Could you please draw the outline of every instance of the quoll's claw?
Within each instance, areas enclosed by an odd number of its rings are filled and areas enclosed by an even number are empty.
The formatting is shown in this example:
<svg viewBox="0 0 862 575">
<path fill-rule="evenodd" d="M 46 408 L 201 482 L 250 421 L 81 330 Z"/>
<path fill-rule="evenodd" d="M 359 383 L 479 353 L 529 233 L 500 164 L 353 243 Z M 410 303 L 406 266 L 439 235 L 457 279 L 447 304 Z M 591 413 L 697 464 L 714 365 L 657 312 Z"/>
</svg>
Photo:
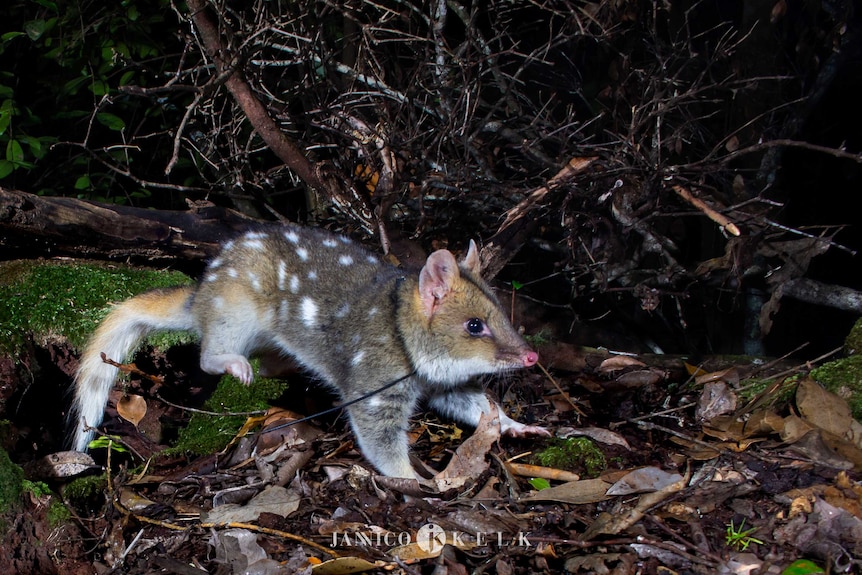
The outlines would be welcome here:
<svg viewBox="0 0 862 575">
<path fill-rule="evenodd" d="M 519 424 L 520 427 L 511 427 L 505 430 L 504 429 L 504 434 L 512 437 L 524 437 L 533 435 L 538 436 L 550 437 L 552 436 L 551 432 L 544 428 L 539 426 L 530 426 L 522 424 Z"/>
<path fill-rule="evenodd" d="M 226 365 L 225 373 L 232 375 L 241 381 L 246 386 L 250 385 L 253 380 L 253 371 L 252 367 L 248 361 L 243 361 L 235 360 Z"/>
<path fill-rule="evenodd" d="M 524 437 L 532 435 L 551 437 L 552 435 L 548 430 L 542 427 L 523 424 L 501 413 L 500 415 L 501 429 L 501 434 L 512 437 Z"/>
</svg>

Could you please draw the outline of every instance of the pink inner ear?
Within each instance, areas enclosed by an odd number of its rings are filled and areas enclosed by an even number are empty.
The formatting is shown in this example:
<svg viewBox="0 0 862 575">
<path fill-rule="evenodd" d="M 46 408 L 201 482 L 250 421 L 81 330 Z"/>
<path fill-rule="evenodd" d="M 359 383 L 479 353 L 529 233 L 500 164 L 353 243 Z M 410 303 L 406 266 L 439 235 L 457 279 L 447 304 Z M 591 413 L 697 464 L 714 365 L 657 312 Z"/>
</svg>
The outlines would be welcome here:
<svg viewBox="0 0 862 575">
<path fill-rule="evenodd" d="M 468 251 L 462 262 L 463 265 L 472 273 L 477 276 L 479 276 L 481 271 L 481 263 L 477 246 L 475 242 L 471 239 L 469 243 Z"/>
<path fill-rule="evenodd" d="M 420 273 L 419 282 L 419 289 L 420 297 L 426 317 L 430 318 L 433 314 L 436 307 L 451 289 L 459 275 L 457 263 L 451 253 L 446 250 L 438 250 L 430 255 Z"/>
</svg>

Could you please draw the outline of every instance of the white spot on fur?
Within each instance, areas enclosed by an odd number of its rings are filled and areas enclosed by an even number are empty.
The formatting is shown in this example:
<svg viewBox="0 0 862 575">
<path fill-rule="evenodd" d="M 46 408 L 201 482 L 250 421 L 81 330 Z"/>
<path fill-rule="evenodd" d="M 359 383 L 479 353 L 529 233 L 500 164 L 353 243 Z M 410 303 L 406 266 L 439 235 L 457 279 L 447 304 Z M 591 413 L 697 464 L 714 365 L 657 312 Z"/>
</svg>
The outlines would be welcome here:
<svg viewBox="0 0 862 575">
<path fill-rule="evenodd" d="M 285 288 L 287 273 L 286 275 L 287 269 L 286 264 L 284 260 L 280 260 L 279 262 L 277 274 L 277 283 L 279 291 L 283 291 Z"/>
<path fill-rule="evenodd" d="M 350 310 L 350 304 L 343 304 L 336 310 L 335 315 L 336 318 L 342 318 L 346 317 Z"/>
<path fill-rule="evenodd" d="M 283 320 L 287 320 L 289 311 L 289 303 L 287 299 L 283 299 L 280 304 L 278 313 L 279 317 Z"/>
<path fill-rule="evenodd" d="M 333 238 L 327 238 L 323 240 L 322 245 L 326 247 L 332 248 L 337 246 L 337 241 Z"/>
<path fill-rule="evenodd" d="M 369 263 L 377 265 L 378 261 L 376 257 L 372 255 L 368 255 L 367 258 L 366 258 Z"/>
<path fill-rule="evenodd" d="M 338 236 L 339 240 L 343 243 L 346 244 L 350 244 L 351 242 L 351 240 L 345 236 Z"/>
<path fill-rule="evenodd" d="M 287 241 L 295 245 L 297 244 L 299 240 L 299 236 L 298 235 L 295 231 L 291 230 L 285 232 L 284 235 Z"/>
<path fill-rule="evenodd" d="M 237 278 L 239 274 L 235 268 L 228 268 L 226 271 L 227 275 L 231 278 Z"/>
<path fill-rule="evenodd" d="M 262 239 L 268 236 L 267 235 L 267 234 L 263 232 L 257 231 L 250 231 L 246 233 L 244 237 L 251 240 L 258 239 Z"/>
<path fill-rule="evenodd" d="M 258 239 L 250 239 L 243 242 L 244 246 L 250 249 L 260 251 L 264 250 L 264 246 L 263 242 Z"/>
<path fill-rule="evenodd" d="M 224 306 L 224 301 L 222 297 L 218 296 L 217 296 L 212 299 L 213 308 L 218 309 L 222 309 Z"/>
<path fill-rule="evenodd" d="M 218 277 L 219 276 L 215 273 L 210 273 L 205 277 L 205 281 L 208 282 L 216 281 Z"/>
<path fill-rule="evenodd" d="M 235 244 L 234 240 L 231 240 L 222 245 L 222 251 L 227 251 L 231 250 L 234 246 Z"/>
<path fill-rule="evenodd" d="M 316 271 L 314 270 L 312 270 L 308 272 L 307 276 L 309 280 L 316 280 L 318 277 L 318 275 Z"/>
<path fill-rule="evenodd" d="M 379 311 L 377 307 L 373 307 L 369 309 L 367 315 L 369 316 L 367 317 L 372 317 L 376 315 L 378 312 Z"/>
<path fill-rule="evenodd" d="M 346 255 L 343 255 L 339 256 L 338 261 L 341 265 L 348 266 L 352 264 L 353 262 L 353 258 L 349 255 L 344 254 Z"/>
<path fill-rule="evenodd" d="M 313 327 L 316 322 L 318 310 L 317 304 L 309 297 L 304 297 L 301 302 L 301 306 L 300 313 L 302 322 L 308 327 Z"/>
<path fill-rule="evenodd" d="M 365 351 L 361 350 L 355 354 L 351 360 L 351 364 L 354 366 L 358 365 L 361 362 L 365 355 Z"/>
<path fill-rule="evenodd" d="M 307 261 L 309 256 L 308 255 L 308 251 L 306 248 L 300 247 L 296 249 L 296 253 L 299 258 L 303 261 Z"/>
<path fill-rule="evenodd" d="M 289 287 L 291 292 L 295 294 L 298 293 L 300 285 L 299 277 L 296 275 L 292 275 L 290 278 L 290 283 Z"/>
<path fill-rule="evenodd" d="M 247 275 L 251 283 L 252 288 L 259 293 L 262 289 L 260 279 L 256 273 L 252 271 L 247 271 Z"/>
<path fill-rule="evenodd" d="M 209 265 L 209 268 L 212 269 L 218 268 L 223 262 L 222 258 L 219 257 L 212 260 Z"/>
</svg>

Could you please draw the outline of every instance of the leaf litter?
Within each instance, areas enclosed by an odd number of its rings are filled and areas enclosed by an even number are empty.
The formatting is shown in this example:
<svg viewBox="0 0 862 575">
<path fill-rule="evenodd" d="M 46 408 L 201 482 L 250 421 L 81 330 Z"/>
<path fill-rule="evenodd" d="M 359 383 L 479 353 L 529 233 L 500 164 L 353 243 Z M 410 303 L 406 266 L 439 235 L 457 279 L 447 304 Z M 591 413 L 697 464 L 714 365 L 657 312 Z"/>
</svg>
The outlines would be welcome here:
<svg viewBox="0 0 862 575">
<path fill-rule="evenodd" d="M 154 566 L 173 572 L 242 573 L 455 573 L 494 571 L 513 573 L 773 573 L 860 572 L 862 552 L 862 429 L 844 399 L 826 390 L 802 370 L 770 380 L 764 372 L 762 391 L 751 393 L 757 365 L 726 365 L 708 372 L 682 363 L 654 365 L 650 358 L 619 358 L 596 351 L 580 372 L 554 371 L 555 384 L 546 383 L 539 397 L 520 398 L 528 417 L 552 430 L 557 438 L 500 439 L 498 414 L 490 414 L 471 433 L 419 416 L 413 431 L 415 452 L 428 480 L 380 478 L 367 466 L 342 424 L 326 431 L 307 421 L 274 434 L 258 430 L 299 417 L 278 408 L 252 418 L 223 452 L 186 461 L 155 457 L 137 475 L 114 463 L 103 509 L 76 507 L 83 536 L 99 572 L 152 573 Z M 538 464 L 537 454 L 550 445 L 575 437 L 589 438 L 604 455 L 605 467 L 593 477 L 582 468 L 565 469 Z M 148 409 L 136 400 L 120 409 L 139 419 Z"/>
</svg>

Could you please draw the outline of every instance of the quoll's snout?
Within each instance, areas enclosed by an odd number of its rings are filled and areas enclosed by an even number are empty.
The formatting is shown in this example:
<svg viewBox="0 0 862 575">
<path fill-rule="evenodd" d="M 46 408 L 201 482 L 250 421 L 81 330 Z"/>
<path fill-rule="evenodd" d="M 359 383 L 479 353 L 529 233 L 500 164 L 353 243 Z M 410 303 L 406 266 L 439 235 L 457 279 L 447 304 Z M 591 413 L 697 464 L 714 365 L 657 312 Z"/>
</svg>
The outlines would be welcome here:
<svg viewBox="0 0 862 575">
<path fill-rule="evenodd" d="M 536 364 L 539 358 L 538 353 L 532 350 L 527 350 L 522 356 L 522 360 L 525 367 L 530 367 Z"/>
</svg>

